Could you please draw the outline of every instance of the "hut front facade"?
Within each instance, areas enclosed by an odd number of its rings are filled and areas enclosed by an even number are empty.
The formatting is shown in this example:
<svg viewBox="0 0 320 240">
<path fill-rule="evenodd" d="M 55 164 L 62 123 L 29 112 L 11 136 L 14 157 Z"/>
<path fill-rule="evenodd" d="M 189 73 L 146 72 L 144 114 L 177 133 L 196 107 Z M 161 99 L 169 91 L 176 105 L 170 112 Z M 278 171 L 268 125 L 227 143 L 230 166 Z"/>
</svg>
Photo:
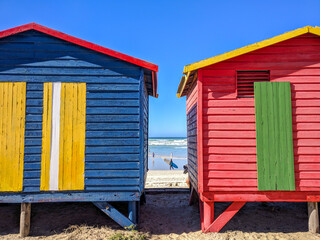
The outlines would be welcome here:
<svg viewBox="0 0 320 240">
<path fill-rule="evenodd" d="M 196 190 L 201 200 L 201 222 L 203 232 L 218 232 L 236 213 L 247 201 L 294 201 L 309 202 L 309 226 L 312 231 L 319 231 L 319 219 L 316 201 L 320 201 L 320 28 L 307 26 L 264 41 L 186 66 L 177 93 L 179 97 L 186 96 L 187 100 L 188 160 L 189 177 L 192 188 Z M 214 219 L 214 202 L 227 201 L 233 202 L 222 215 Z"/>
<path fill-rule="evenodd" d="M 0 199 L 0 203 L 26 203 L 80 201 L 93 202 L 124 227 L 137 224 L 139 202 L 144 190 L 147 169 L 148 127 L 148 103 L 149 95 L 157 97 L 157 66 L 153 64 L 132 57 L 85 41 L 45 27 L 33 23 L 0 32 Z M 129 216 L 124 216 L 110 205 L 111 201 L 126 201 L 129 206 Z"/>
</svg>

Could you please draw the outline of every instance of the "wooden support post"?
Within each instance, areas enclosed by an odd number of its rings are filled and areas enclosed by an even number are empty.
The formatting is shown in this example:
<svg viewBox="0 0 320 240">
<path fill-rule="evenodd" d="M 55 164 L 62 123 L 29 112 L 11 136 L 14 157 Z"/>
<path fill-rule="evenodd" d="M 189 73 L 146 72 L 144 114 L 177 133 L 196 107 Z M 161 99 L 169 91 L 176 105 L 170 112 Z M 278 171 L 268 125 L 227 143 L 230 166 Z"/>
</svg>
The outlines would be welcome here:
<svg viewBox="0 0 320 240">
<path fill-rule="evenodd" d="M 213 232 L 219 232 L 232 218 L 245 204 L 247 202 L 233 202 L 216 220 L 215 219 L 207 229 L 206 227 L 204 233 Z"/>
<path fill-rule="evenodd" d="M 135 201 L 132 201 L 128 202 L 128 214 L 129 212 L 128 216 L 129 220 L 136 224 L 137 224 L 138 218 L 137 210 L 138 210 L 137 206 L 137 202 Z"/>
<path fill-rule="evenodd" d="M 93 204 L 97 207 L 103 212 L 111 218 L 121 226 L 125 228 L 127 227 L 131 227 L 135 228 L 136 226 L 136 224 L 134 223 L 126 217 L 116 209 L 110 204 L 106 202 L 93 202 Z"/>
<path fill-rule="evenodd" d="M 314 233 L 319 233 L 319 216 L 318 203 L 316 202 L 308 202 L 308 214 L 309 220 L 308 224 L 309 228 L 309 232 Z"/>
<path fill-rule="evenodd" d="M 140 204 L 142 205 L 146 204 L 146 194 L 147 193 L 143 192 L 140 198 Z"/>
<path fill-rule="evenodd" d="M 20 224 L 20 235 L 21 237 L 25 237 L 29 235 L 30 230 L 30 226 L 31 210 L 31 203 L 21 203 L 21 207 Z"/>
<path fill-rule="evenodd" d="M 199 198 L 199 207 L 200 215 L 201 229 L 203 232 L 205 231 L 204 226 L 204 218 L 203 214 L 204 216 L 203 211 L 203 203 Z"/>
<path fill-rule="evenodd" d="M 212 202 L 203 202 L 203 221 L 204 229 L 208 229 L 209 227 L 212 223 L 214 219 L 214 203 Z"/>
<path fill-rule="evenodd" d="M 196 199 L 196 193 L 194 188 L 191 184 L 191 187 L 189 199 L 189 206 L 193 205 Z"/>
</svg>

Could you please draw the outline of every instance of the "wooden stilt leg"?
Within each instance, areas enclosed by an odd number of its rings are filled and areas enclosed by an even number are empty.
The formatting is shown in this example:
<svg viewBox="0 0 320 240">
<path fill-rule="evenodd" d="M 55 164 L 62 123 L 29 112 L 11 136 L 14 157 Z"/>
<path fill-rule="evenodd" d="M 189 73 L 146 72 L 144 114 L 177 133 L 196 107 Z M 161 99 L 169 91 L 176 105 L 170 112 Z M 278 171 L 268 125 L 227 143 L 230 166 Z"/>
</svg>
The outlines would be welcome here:
<svg viewBox="0 0 320 240">
<path fill-rule="evenodd" d="M 214 218 L 214 203 L 212 202 L 203 202 L 203 211 L 204 227 L 205 231 L 213 222 Z"/>
<path fill-rule="evenodd" d="M 21 237 L 25 237 L 29 235 L 30 230 L 30 226 L 31 208 L 31 203 L 21 203 L 21 207 L 20 224 L 20 235 Z"/>
<path fill-rule="evenodd" d="M 135 228 L 135 223 L 134 223 L 121 213 L 110 204 L 106 202 L 93 202 L 93 204 L 97 207 L 103 212 L 111 218 L 121 226 L 125 228 L 132 226 Z"/>
<path fill-rule="evenodd" d="M 232 218 L 245 204 L 247 202 L 233 202 L 217 219 L 213 221 L 213 222 L 209 227 L 205 229 L 204 233 L 211 232 L 219 232 Z"/>
<path fill-rule="evenodd" d="M 147 193 L 143 192 L 140 198 L 140 204 L 142 205 L 146 204 L 146 194 Z"/>
<path fill-rule="evenodd" d="M 137 220 L 136 224 L 138 225 L 140 221 L 140 213 L 141 203 L 139 202 L 137 202 L 137 212 L 136 210 L 137 214 Z"/>
<path fill-rule="evenodd" d="M 308 213 L 309 221 L 308 226 L 309 224 L 309 232 L 315 233 L 319 233 L 319 216 L 318 203 L 316 202 L 308 202 Z"/>
<path fill-rule="evenodd" d="M 130 220 L 134 223 L 136 224 L 137 222 L 137 202 L 135 201 L 131 201 L 128 203 L 128 207 L 129 217 L 128 215 L 129 220 Z"/>
<path fill-rule="evenodd" d="M 191 188 L 189 199 L 189 206 L 193 205 L 195 201 L 196 196 L 194 195 L 196 195 L 195 190 L 192 185 Z"/>
<path fill-rule="evenodd" d="M 204 233 L 205 228 L 204 230 L 204 214 L 203 207 L 203 203 L 200 199 L 199 201 L 199 205 L 200 217 L 201 225 L 201 229 Z"/>
</svg>

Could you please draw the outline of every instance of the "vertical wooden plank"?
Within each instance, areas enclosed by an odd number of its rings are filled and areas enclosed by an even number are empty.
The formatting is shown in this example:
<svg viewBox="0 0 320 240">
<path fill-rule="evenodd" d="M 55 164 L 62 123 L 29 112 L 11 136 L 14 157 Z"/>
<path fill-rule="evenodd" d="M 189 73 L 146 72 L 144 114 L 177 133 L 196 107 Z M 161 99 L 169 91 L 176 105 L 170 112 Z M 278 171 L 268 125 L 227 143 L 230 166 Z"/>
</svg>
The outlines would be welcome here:
<svg viewBox="0 0 320 240">
<path fill-rule="evenodd" d="M 0 191 L 4 191 L 9 190 L 9 186 L 7 179 L 10 172 L 9 173 L 7 168 L 8 164 L 7 151 L 6 145 L 7 147 L 7 133 L 8 125 L 7 112 L 8 92 L 8 84 L 9 83 L 5 82 L 0 84 L 3 85 L 3 110 L 1 114 L 3 121 L 1 132 L 1 138 L 2 142 L 1 149 L 1 157 L 0 161 L 1 165 L 0 164 L 1 170 L 1 176 L 2 176 L 0 184 Z"/>
<path fill-rule="evenodd" d="M 281 135 L 282 133 L 280 125 L 281 121 L 280 118 L 282 115 L 280 108 L 281 108 L 280 98 L 281 94 L 279 87 L 277 87 L 273 89 L 273 96 L 272 94 L 273 102 L 272 100 L 273 105 L 274 125 L 274 130 L 273 128 L 274 136 L 273 143 L 274 147 L 272 159 L 281 159 L 282 154 L 280 151 L 280 149 L 282 145 L 279 147 L 275 145 L 277 143 L 276 139 L 280 139 L 281 142 Z M 277 177 L 282 174 L 282 170 L 284 166 L 284 161 L 276 162 L 280 167 L 275 166 L 275 169 L 273 170 L 275 173 L 274 175 Z M 274 180 L 277 182 L 278 180 L 279 179 Z M 273 86 L 276 84 L 272 85 Z"/>
<path fill-rule="evenodd" d="M 20 163 L 19 154 L 19 139 L 20 132 L 19 130 L 20 124 L 18 124 L 19 119 L 20 115 L 17 109 L 19 103 L 19 99 L 17 97 L 17 89 L 19 92 L 19 83 L 12 82 L 12 97 L 11 101 L 10 101 L 12 105 L 11 109 L 12 109 L 12 120 L 11 128 L 10 132 L 12 133 L 10 146 L 11 148 L 11 166 L 12 170 L 11 177 L 13 186 L 19 184 L 19 179 L 13 176 L 14 172 L 12 171 L 16 170 L 19 171 L 19 161 Z M 14 159 L 18 159 L 15 162 Z"/>
<path fill-rule="evenodd" d="M 281 190 L 286 191 L 295 190 L 293 151 L 292 123 L 291 102 L 291 91 L 289 82 L 258 82 L 254 84 L 255 98 L 256 126 L 257 156 L 258 180 L 258 189 L 266 191 L 271 190 Z"/>
<path fill-rule="evenodd" d="M 29 235 L 30 229 L 31 210 L 31 203 L 21 203 L 21 207 L 20 222 L 20 235 L 21 237 L 25 237 Z"/>
<path fill-rule="evenodd" d="M 9 191 L 13 191 L 15 183 L 14 180 L 15 176 L 13 176 L 13 169 L 15 166 L 13 156 L 13 145 L 15 144 L 13 140 L 14 132 L 14 128 L 13 130 L 14 125 L 12 113 L 13 101 L 13 95 L 12 97 L 13 89 L 13 83 L 8 83 L 8 91 L 7 112 L 7 119 L 8 123 L 7 134 L 6 141 L 7 139 L 6 149 L 7 147 L 7 180 L 10 187 L 9 186 Z"/>
<path fill-rule="evenodd" d="M 203 202 L 203 222 L 204 228 L 205 230 L 209 228 L 209 226 L 213 223 L 214 217 L 214 203 L 212 202 Z"/>
<path fill-rule="evenodd" d="M 73 111 L 72 120 L 72 145 L 71 147 L 72 155 L 70 168 L 71 172 L 71 186 L 70 186 L 72 189 L 76 187 L 77 181 L 76 183 L 77 170 L 77 166 L 79 143 L 78 134 L 79 132 L 77 128 L 79 127 L 78 124 L 79 120 L 78 111 L 78 89 L 77 84 L 73 83 L 70 87 L 72 91 L 72 113 Z"/>
<path fill-rule="evenodd" d="M 26 83 L 24 82 L 20 82 L 22 83 L 17 83 L 19 87 L 18 86 L 18 91 L 17 95 L 18 101 L 17 115 L 18 119 L 17 123 L 19 126 L 19 135 L 18 133 L 19 140 L 17 141 L 18 147 L 19 148 L 15 150 L 19 152 L 18 153 L 19 163 L 17 168 L 20 175 L 19 175 L 17 179 L 18 183 L 17 185 L 18 191 L 22 191 L 23 189 L 23 176 L 24 156 L 25 135 L 25 126 L 26 106 Z"/>
<path fill-rule="evenodd" d="M 49 190 L 58 190 L 59 171 L 59 149 L 60 145 L 59 141 L 60 129 L 60 113 L 61 91 L 61 84 L 60 82 L 56 82 L 52 84 L 52 107 L 51 136 L 51 143 L 50 158 L 49 181 Z"/>
<path fill-rule="evenodd" d="M 66 105 L 65 110 L 65 134 L 63 139 L 62 140 L 60 135 L 60 141 L 64 141 L 64 173 L 63 186 L 64 186 L 63 190 L 67 190 L 72 189 L 72 148 L 73 142 L 72 127 L 73 129 L 72 120 L 74 114 L 73 111 L 74 96 L 73 95 L 73 83 L 68 83 L 70 84 L 65 84 L 66 86 L 66 92 L 65 99 L 62 99 L 64 100 Z"/>
<path fill-rule="evenodd" d="M 140 100 L 139 98 L 139 127 L 140 125 L 139 132 L 139 139 L 140 147 L 139 151 L 140 173 L 140 191 L 143 191 L 144 187 L 144 174 L 146 174 L 144 170 L 145 169 L 144 158 L 144 112 L 144 108 L 143 104 L 144 98 L 144 88 L 143 69 L 141 69 L 139 83 L 139 90 L 140 88 L 139 96 Z"/>
<path fill-rule="evenodd" d="M 23 187 L 23 170 L 24 148 L 25 111 L 26 83 L 10 82 L 11 83 L 3 82 L 2 81 L 0 91 L 1 91 L 0 96 L 1 96 L 0 105 L 1 122 L 0 129 L 0 191 L 22 191 Z"/>
<path fill-rule="evenodd" d="M 203 157 L 203 81 L 202 76 L 203 74 L 201 69 L 199 70 L 198 71 L 198 86 L 197 84 L 198 90 L 198 94 L 197 115 L 197 149 L 198 169 L 198 192 L 201 193 L 204 191 L 203 181 L 203 168 L 204 170 L 203 164 L 204 166 Z"/>
<path fill-rule="evenodd" d="M 138 218 L 137 210 L 138 210 L 136 205 L 140 203 L 136 201 L 131 201 L 129 202 L 128 203 L 128 216 L 129 220 L 135 224 L 137 224 L 138 221 L 137 216 Z"/>
<path fill-rule="evenodd" d="M 78 101 L 76 102 L 78 103 L 77 110 L 77 121 L 78 125 L 77 126 L 78 146 L 77 153 L 78 153 L 76 163 L 77 167 L 76 178 L 76 183 L 74 187 L 74 189 L 78 189 L 80 190 L 84 189 L 84 185 L 85 163 L 85 135 L 86 113 L 86 84 L 84 83 L 78 83 L 77 86 L 77 92 L 78 90 L 77 97 Z"/>
<path fill-rule="evenodd" d="M 65 114 L 66 110 L 65 107 L 66 105 L 64 100 L 66 97 L 66 86 L 67 85 L 63 84 L 61 86 L 61 92 L 60 119 L 60 124 L 59 151 L 59 190 L 63 190 L 64 188 L 63 184 L 64 176 L 64 155 L 65 147 L 64 143 L 65 143 L 63 139 L 64 139 L 66 130 L 65 127 Z"/>
<path fill-rule="evenodd" d="M 319 233 L 319 215 L 318 202 L 308 202 L 308 212 L 309 220 L 308 224 L 309 228 L 309 232 L 315 233 Z"/>
<path fill-rule="evenodd" d="M 80 190 L 84 189 L 84 166 L 85 144 L 85 119 L 86 97 L 86 83 L 62 83 L 61 102 L 61 112 L 60 147 L 61 145 L 60 154 L 59 190 Z"/>
<path fill-rule="evenodd" d="M 50 163 L 51 141 L 51 135 L 52 107 L 52 83 L 44 83 L 43 90 L 43 107 L 42 130 L 42 142 L 41 165 L 41 182 L 40 189 L 41 191 L 45 191 L 49 190 L 49 177 Z"/>
<path fill-rule="evenodd" d="M 286 151 L 287 154 L 286 163 L 283 169 L 284 172 L 287 168 L 289 170 L 285 172 L 288 174 L 288 178 L 282 178 L 281 182 L 286 182 L 286 183 L 288 187 L 282 187 L 293 191 L 295 190 L 295 177 L 294 162 L 293 141 L 292 119 L 292 114 L 291 93 L 291 87 L 290 82 L 284 82 L 283 84 L 279 83 L 284 89 L 284 93 L 286 94 L 284 100 L 286 101 L 285 106 L 286 106 L 285 117 L 285 122 L 287 125 L 286 127 L 287 131 L 285 131 L 286 135 L 286 143 L 288 151 Z M 286 175 L 282 174 L 279 176 L 283 177 Z"/>
<path fill-rule="evenodd" d="M 4 130 L 4 122 L 6 117 L 4 113 L 5 108 L 4 107 L 4 87 L 5 83 L 0 83 L 0 125 L 0 161 L 1 165 L 0 166 L 0 170 L 2 171 L 0 175 L 0 192 L 3 188 L 4 190 L 5 176 L 5 172 L 3 171 L 5 168 L 5 160 L 6 160 L 4 156 L 5 151 L 4 150 L 4 145 L 5 147 L 4 140 L 5 140 L 3 136 L 5 136 L 3 132 Z"/>
</svg>

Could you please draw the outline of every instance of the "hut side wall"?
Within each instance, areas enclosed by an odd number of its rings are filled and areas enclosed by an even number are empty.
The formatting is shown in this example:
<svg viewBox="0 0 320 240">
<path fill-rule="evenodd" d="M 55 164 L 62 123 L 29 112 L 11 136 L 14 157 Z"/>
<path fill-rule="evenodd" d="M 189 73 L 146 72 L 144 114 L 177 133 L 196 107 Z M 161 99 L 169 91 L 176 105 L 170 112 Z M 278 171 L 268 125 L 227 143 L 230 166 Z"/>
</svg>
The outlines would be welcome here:
<svg viewBox="0 0 320 240">
<path fill-rule="evenodd" d="M 194 187 L 195 190 L 198 190 L 198 171 L 197 148 L 197 106 L 198 92 L 198 88 L 197 81 L 196 81 L 192 89 L 187 96 L 187 102 L 186 100 L 187 108 L 187 133 L 188 155 L 188 172 L 190 184 Z"/>
<path fill-rule="evenodd" d="M 320 191 L 320 185 L 320 95 L 320 37 L 310 34 L 300 36 L 211 66 L 199 70 L 203 87 L 203 145 L 204 191 L 257 191 L 256 135 L 255 130 L 255 111 L 253 98 L 237 98 L 236 75 L 236 70 L 270 70 L 270 81 L 291 81 L 293 122 L 293 133 L 296 191 Z"/>
<path fill-rule="evenodd" d="M 143 187 L 144 187 L 146 180 L 147 173 L 148 169 L 148 140 L 149 120 L 149 96 L 147 91 L 146 84 L 143 84 L 144 88 L 143 89 L 143 131 L 143 168 L 144 172 L 143 181 Z"/>
<path fill-rule="evenodd" d="M 85 192 L 120 192 L 137 193 L 141 192 L 140 157 L 141 150 L 140 145 L 144 136 L 140 136 L 140 90 L 141 68 L 136 66 L 49 36 L 35 31 L 29 31 L 0 39 L 0 82 L 6 81 L 27 82 L 26 127 L 23 190 L 25 192 L 40 192 L 41 157 L 43 86 L 43 82 L 85 82 L 87 90 L 86 95 L 86 115 L 85 180 Z M 146 118 L 148 112 L 144 112 Z M 60 201 L 64 198 L 60 196 Z"/>
</svg>

